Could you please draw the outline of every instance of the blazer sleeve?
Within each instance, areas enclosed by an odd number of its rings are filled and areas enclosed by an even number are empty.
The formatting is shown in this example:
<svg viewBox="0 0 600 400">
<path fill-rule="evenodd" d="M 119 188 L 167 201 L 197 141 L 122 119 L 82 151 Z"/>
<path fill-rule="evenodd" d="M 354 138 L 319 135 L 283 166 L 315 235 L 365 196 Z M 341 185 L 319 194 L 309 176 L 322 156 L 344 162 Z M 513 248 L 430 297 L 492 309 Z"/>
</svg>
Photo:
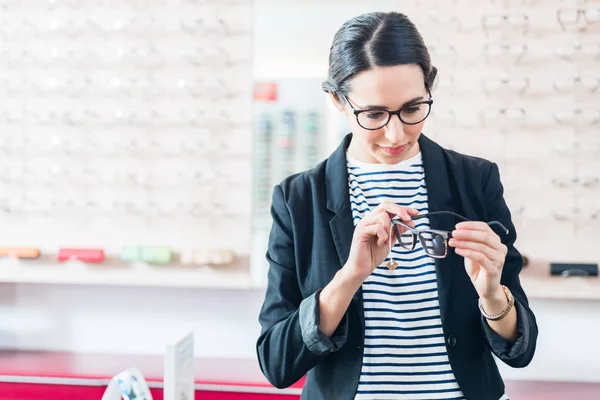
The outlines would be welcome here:
<svg viewBox="0 0 600 400">
<path fill-rule="evenodd" d="M 259 316 L 259 320 L 262 330 L 257 342 L 257 356 L 262 372 L 271 384 L 278 388 L 284 388 L 293 384 L 301 378 L 328 354 L 341 348 L 346 343 L 348 328 L 347 315 L 343 319 L 331 339 L 318 330 L 319 314 L 318 298 L 320 290 L 304 299 L 299 286 L 296 270 L 294 237 L 290 213 L 286 204 L 281 186 L 277 185 L 274 190 L 271 209 L 272 225 L 266 257 L 269 264 L 268 281 L 265 297 Z"/>
<path fill-rule="evenodd" d="M 492 351 L 498 358 L 511 367 L 519 368 L 527 366 L 531 361 L 535 352 L 538 333 L 538 329 L 535 316 L 529 306 L 527 297 L 520 283 L 519 274 L 523 265 L 523 260 L 521 255 L 514 245 L 517 238 L 515 228 L 512 222 L 510 213 L 503 196 L 503 189 L 497 164 L 492 163 L 487 179 L 484 183 L 484 197 L 489 221 L 494 220 L 499 221 L 509 229 L 509 235 L 500 235 L 503 243 L 507 246 L 508 250 L 501 279 L 501 283 L 509 288 L 514 297 L 517 314 L 518 337 L 514 343 L 506 341 L 492 330 L 482 315 L 482 322 L 483 328 L 489 345 Z"/>
</svg>

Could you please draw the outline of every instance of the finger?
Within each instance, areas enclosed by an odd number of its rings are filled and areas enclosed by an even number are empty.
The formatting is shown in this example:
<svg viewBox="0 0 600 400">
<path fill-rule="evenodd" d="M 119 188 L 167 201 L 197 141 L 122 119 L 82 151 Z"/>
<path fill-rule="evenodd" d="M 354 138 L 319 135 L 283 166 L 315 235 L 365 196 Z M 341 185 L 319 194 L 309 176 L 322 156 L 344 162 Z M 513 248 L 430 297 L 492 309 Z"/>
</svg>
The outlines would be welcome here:
<svg viewBox="0 0 600 400">
<path fill-rule="evenodd" d="M 381 214 L 385 214 L 384 210 L 380 210 L 381 211 L 377 212 L 374 211 L 368 214 L 361 218 L 359 224 L 365 225 L 369 225 L 379 223 L 381 222 L 380 218 Z"/>
<path fill-rule="evenodd" d="M 498 235 L 497 235 L 492 231 L 466 230 L 454 230 L 452 233 L 452 238 L 463 241 L 470 241 L 482 243 L 486 244 L 491 247 L 495 249 L 499 249 L 502 247 L 502 243 Z"/>
<path fill-rule="evenodd" d="M 357 233 L 360 238 L 365 239 L 370 239 L 374 236 L 377 236 L 378 232 L 379 232 L 380 226 L 379 224 L 374 224 L 372 225 L 364 226 L 359 229 L 357 229 Z"/>
<path fill-rule="evenodd" d="M 378 224 L 375 224 L 363 227 L 358 233 L 359 237 L 363 240 L 370 240 L 374 237 L 378 238 L 377 239 L 377 246 L 380 247 L 387 242 L 388 236 L 385 230 L 382 225 Z"/>
<path fill-rule="evenodd" d="M 378 237 L 377 243 L 377 247 L 381 247 L 388 244 L 389 240 L 389 235 L 383 225 L 379 225 L 377 231 L 377 239 Z"/>
<path fill-rule="evenodd" d="M 386 212 L 380 214 L 380 221 L 381 225 L 385 230 L 388 237 L 390 243 L 391 243 L 393 232 L 392 227 L 392 223 L 390 219 L 390 218 Z"/>
<path fill-rule="evenodd" d="M 485 244 L 477 242 L 460 240 L 452 238 L 448 243 L 451 247 L 455 247 L 455 249 L 468 250 L 472 250 L 483 254 L 490 260 L 495 261 L 499 261 L 503 255 L 498 249 L 492 248 Z"/>
<path fill-rule="evenodd" d="M 384 210 L 393 216 L 391 217 L 395 216 L 399 217 L 402 221 L 411 221 L 411 213 L 416 216 L 419 212 L 415 209 L 403 207 L 395 203 L 384 201 L 379 205 L 376 209 Z"/>
<path fill-rule="evenodd" d="M 382 212 L 382 213 L 374 215 L 367 219 L 366 217 L 358 224 L 362 227 L 381 226 L 385 233 L 385 240 L 389 239 L 391 231 L 390 232 L 391 222 L 386 212 Z M 382 244 L 378 243 L 379 247 Z"/>
<path fill-rule="evenodd" d="M 479 252 L 472 250 L 459 248 L 455 250 L 457 254 L 478 264 L 479 265 L 491 274 L 499 274 L 499 268 L 495 267 L 491 261 L 483 254 Z"/>
<path fill-rule="evenodd" d="M 482 231 L 493 232 L 493 231 L 487 223 L 480 221 L 464 221 L 466 222 L 461 222 L 456 225 L 456 228 L 462 230 L 473 230 Z"/>
<path fill-rule="evenodd" d="M 508 251 L 507 246 L 503 244 L 500 240 L 494 241 L 493 245 L 491 246 L 486 243 L 465 240 L 461 240 L 453 237 L 448 241 L 449 246 L 457 248 L 461 248 L 473 250 L 478 251 L 485 254 L 490 260 L 495 261 L 501 262 L 503 264 Z"/>
<path fill-rule="evenodd" d="M 408 213 L 411 216 L 415 216 L 419 215 L 419 210 L 410 207 L 406 207 L 405 209 Z"/>
<path fill-rule="evenodd" d="M 387 226 L 389 227 L 391 224 L 391 219 L 387 212 L 383 212 L 379 214 L 378 213 L 379 220 L 382 225 Z"/>
</svg>

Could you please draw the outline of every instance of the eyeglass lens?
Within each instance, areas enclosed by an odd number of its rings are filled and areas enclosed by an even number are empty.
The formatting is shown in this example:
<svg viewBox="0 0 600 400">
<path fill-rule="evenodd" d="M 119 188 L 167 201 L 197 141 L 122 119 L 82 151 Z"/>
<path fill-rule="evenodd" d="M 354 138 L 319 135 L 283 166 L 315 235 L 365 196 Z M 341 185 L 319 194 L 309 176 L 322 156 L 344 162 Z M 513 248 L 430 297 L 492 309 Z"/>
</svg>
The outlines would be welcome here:
<svg viewBox="0 0 600 400">
<path fill-rule="evenodd" d="M 440 234 L 428 231 L 419 232 L 419 240 L 426 254 L 433 257 L 444 257 L 447 253 L 447 243 L 444 237 Z M 408 250 L 413 250 L 416 244 L 415 241 L 416 235 L 410 232 L 406 232 L 400 236 L 398 241 L 400 246 Z"/>
<path fill-rule="evenodd" d="M 360 112 L 357 116 L 358 124 L 365 129 L 373 130 L 382 128 L 388 123 L 391 118 L 391 114 L 390 111 L 384 110 L 367 110 L 369 111 Z M 399 115 L 402 122 L 406 124 L 416 124 L 421 122 L 430 114 L 431 105 L 427 103 L 420 103 L 401 109 Z"/>
</svg>

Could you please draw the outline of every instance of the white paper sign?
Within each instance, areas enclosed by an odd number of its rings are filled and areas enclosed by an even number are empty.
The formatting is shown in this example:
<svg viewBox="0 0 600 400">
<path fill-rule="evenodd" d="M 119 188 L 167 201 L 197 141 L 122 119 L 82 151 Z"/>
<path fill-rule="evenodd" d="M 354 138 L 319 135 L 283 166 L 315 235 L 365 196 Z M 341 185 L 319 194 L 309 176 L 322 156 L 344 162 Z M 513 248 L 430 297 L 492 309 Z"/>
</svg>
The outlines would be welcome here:
<svg viewBox="0 0 600 400">
<path fill-rule="evenodd" d="M 132 367 L 134 368 L 129 368 L 112 378 L 101 400 L 153 400 L 147 384 L 144 378 L 138 368 Z"/>
<path fill-rule="evenodd" d="M 193 400 L 195 391 L 194 387 L 195 383 L 194 366 L 194 333 L 192 331 L 181 338 L 174 343 L 167 345 L 165 357 L 164 386 L 164 400 Z"/>
</svg>

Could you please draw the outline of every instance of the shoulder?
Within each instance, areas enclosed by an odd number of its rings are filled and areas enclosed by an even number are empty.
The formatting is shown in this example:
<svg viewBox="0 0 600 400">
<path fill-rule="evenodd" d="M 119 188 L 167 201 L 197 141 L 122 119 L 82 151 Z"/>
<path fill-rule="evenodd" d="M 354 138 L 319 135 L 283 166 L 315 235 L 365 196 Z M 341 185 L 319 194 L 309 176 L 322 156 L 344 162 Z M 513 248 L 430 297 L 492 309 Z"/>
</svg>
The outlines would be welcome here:
<svg viewBox="0 0 600 400">
<path fill-rule="evenodd" d="M 448 172 L 448 177 L 456 188 L 458 188 L 458 194 L 461 198 L 464 205 L 469 204 L 472 209 L 479 210 L 480 215 L 485 215 L 486 209 L 503 196 L 504 188 L 501 181 L 499 167 L 495 162 L 478 156 L 469 155 L 452 150 L 440 147 Z"/>
<path fill-rule="evenodd" d="M 474 174 L 489 173 L 492 168 L 497 164 L 487 159 L 471 155 L 469 155 L 452 150 L 441 147 L 443 153 L 450 164 L 455 168 L 464 170 L 467 174 Z"/>
<path fill-rule="evenodd" d="M 498 165 L 494 162 L 484 158 L 466 154 L 440 146 L 441 151 L 448 167 L 449 167 L 456 179 L 463 180 L 472 183 L 476 182 L 480 184 L 485 187 L 490 179 L 495 180 L 499 180 L 499 174 Z"/>
</svg>

